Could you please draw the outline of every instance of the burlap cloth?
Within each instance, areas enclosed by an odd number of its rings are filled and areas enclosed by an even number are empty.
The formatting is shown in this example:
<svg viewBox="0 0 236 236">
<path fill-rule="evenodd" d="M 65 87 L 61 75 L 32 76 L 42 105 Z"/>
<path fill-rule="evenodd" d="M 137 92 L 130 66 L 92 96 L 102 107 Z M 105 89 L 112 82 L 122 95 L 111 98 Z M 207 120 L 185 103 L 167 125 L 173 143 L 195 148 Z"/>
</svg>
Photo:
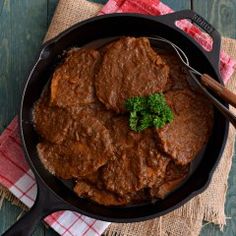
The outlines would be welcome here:
<svg viewBox="0 0 236 236">
<path fill-rule="evenodd" d="M 211 183 L 205 192 L 197 196 L 180 208 L 166 215 L 156 219 L 143 222 L 128 224 L 118 224 L 112 223 L 105 233 L 106 235 L 113 236 L 117 235 L 142 236 L 159 236 L 195 236 L 199 234 L 201 229 L 203 220 L 217 224 L 222 229 L 226 222 L 226 217 L 224 211 L 224 206 L 227 188 L 227 179 L 231 166 L 234 146 L 235 132 L 232 126 L 230 126 L 228 138 L 224 153 L 218 166 L 213 176 Z M 101 9 L 101 5 L 82 0 L 60 0 L 45 39 L 45 41 L 55 36 L 59 33 L 73 24 L 95 15 Z M 222 43 L 222 49 L 234 58 L 236 58 L 236 40 L 227 38 L 223 38 Z M 22 206 L 8 191 L 0 186 L 0 194 L 2 195 L 2 199 L 5 197 L 15 204 Z M 227 85 L 232 91 L 236 92 L 236 74 L 235 72 Z M 232 111 L 236 112 L 235 109 L 231 108 Z"/>
</svg>

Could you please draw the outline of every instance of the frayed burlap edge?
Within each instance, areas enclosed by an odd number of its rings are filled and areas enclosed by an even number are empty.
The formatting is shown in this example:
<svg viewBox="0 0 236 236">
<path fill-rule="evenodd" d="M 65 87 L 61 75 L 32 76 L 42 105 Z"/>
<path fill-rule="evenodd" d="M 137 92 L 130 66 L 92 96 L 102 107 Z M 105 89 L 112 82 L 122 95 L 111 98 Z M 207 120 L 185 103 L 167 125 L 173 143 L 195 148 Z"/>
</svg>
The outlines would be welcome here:
<svg viewBox="0 0 236 236">
<path fill-rule="evenodd" d="M 73 25 L 79 22 L 87 19 L 96 15 L 101 9 L 103 5 L 95 3 L 90 2 L 85 0 L 60 0 L 60 1 L 55 11 L 54 15 L 47 33 L 45 37 L 44 41 L 46 41 L 56 36 L 61 32 Z"/>
<path fill-rule="evenodd" d="M 5 199 L 9 201 L 14 205 L 19 206 L 21 209 L 26 210 L 27 210 L 27 207 L 18 199 L 10 192 L 9 191 L 8 189 L 1 185 L 0 186 L 0 210 L 3 204 L 4 200 Z"/>
<path fill-rule="evenodd" d="M 203 216 L 203 211 L 194 211 L 191 209 L 197 209 L 202 208 L 201 203 L 198 196 L 195 199 L 190 201 L 180 208 L 164 216 L 151 220 L 135 223 L 124 224 L 120 224 L 112 223 L 108 228 L 105 233 L 106 236 L 113 236 L 117 235 L 124 236 L 142 236 L 146 235 L 151 236 L 171 236 L 169 235 L 177 236 L 181 236 L 185 235 L 190 236 L 194 236 L 198 235 L 201 229 L 202 222 Z"/>
</svg>

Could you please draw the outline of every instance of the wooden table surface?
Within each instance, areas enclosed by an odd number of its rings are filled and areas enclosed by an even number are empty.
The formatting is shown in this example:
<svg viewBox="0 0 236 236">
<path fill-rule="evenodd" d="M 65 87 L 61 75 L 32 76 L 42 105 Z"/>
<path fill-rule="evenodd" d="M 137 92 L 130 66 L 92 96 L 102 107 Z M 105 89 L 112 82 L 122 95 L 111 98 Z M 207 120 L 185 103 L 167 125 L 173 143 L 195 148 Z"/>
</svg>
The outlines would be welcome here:
<svg viewBox="0 0 236 236">
<path fill-rule="evenodd" d="M 36 56 L 51 19 L 58 0 L 0 0 L 0 131 L 3 130 L 16 114 L 18 110 L 22 87 Z M 166 3 L 176 10 L 185 9 L 193 9 L 207 19 L 210 23 L 214 25 L 223 36 L 227 36 L 232 38 L 236 38 L 236 0 L 167 0 L 162 1 Z M 236 236 L 236 159 L 234 159 L 229 179 L 229 185 L 227 195 L 227 201 L 225 206 L 227 216 L 232 218 L 226 221 L 228 222 L 223 232 L 219 232 L 219 228 L 211 224 L 205 224 L 202 230 L 201 236 Z M 0 233 L 4 232 L 7 228 L 15 222 L 22 210 L 17 207 L 12 205 L 5 200 L 0 212 Z M 46 228 L 41 222 L 33 236 L 56 235 L 54 231 Z M 106 2 L 106 0 L 95 0 L 98 2 Z"/>
</svg>

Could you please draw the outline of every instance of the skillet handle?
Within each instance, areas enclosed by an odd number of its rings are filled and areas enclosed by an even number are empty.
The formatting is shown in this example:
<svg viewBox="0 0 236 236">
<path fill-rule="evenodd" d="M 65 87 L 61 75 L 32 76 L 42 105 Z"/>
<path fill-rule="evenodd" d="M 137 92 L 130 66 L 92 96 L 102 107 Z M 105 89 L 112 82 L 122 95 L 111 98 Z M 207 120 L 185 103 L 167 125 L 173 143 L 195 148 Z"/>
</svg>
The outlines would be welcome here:
<svg viewBox="0 0 236 236">
<path fill-rule="evenodd" d="M 182 33 L 184 32 L 176 26 L 175 22 L 182 19 L 189 19 L 191 20 L 207 33 L 211 36 L 213 41 L 212 50 L 210 51 L 205 51 L 205 53 L 208 58 L 211 62 L 217 68 L 219 68 L 219 60 L 221 44 L 221 37 L 218 31 L 202 17 L 195 12 L 191 10 L 181 10 L 183 11 L 179 11 L 169 14 L 158 17 L 159 20 L 165 24 L 171 27 L 176 29 Z"/>
<path fill-rule="evenodd" d="M 218 94 L 219 98 L 220 97 L 235 108 L 236 108 L 236 94 L 232 92 L 224 86 L 215 80 L 210 76 L 206 74 L 203 74 L 201 77 L 201 81 L 205 86 L 209 88 L 213 91 Z"/>
<path fill-rule="evenodd" d="M 40 205 L 36 202 L 32 208 L 27 212 L 26 212 L 24 216 L 18 220 L 15 224 L 8 229 L 2 236 L 12 236 L 16 235 L 21 236 L 29 236 L 33 234 L 33 230 L 34 231 L 36 226 L 40 221 L 43 217 L 42 209 Z"/>
<path fill-rule="evenodd" d="M 69 207 L 62 201 L 51 192 L 39 181 L 37 181 L 38 183 L 38 188 L 37 197 L 35 202 L 31 209 L 21 218 L 5 232 L 2 236 L 28 236 L 32 235 L 38 223 L 44 218 L 48 215 L 56 211 L 68 209 Z"/>
</svg>

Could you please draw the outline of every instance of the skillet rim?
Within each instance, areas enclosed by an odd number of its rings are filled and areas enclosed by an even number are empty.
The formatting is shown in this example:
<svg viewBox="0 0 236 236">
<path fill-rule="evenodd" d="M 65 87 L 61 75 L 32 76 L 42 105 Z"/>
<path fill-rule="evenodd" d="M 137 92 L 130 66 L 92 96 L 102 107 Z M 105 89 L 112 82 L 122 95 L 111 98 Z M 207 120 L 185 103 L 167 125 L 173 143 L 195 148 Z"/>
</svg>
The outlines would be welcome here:
<svg viewBox="0 0 236 236">
<path fill-rule="evenodd" d="M 38 171 L 32 160 L 33 157 L 29 154 L 27 146 L 25 142 L 25 138 L 23 120 L 24 101 L 25 95 L 28 89 L 28 85 L 32 78 L 33 73 L 37 70 L 37 67 L 40 62 L 45 59 L 45 55 L 50 51 L 50 46 L 57 43 L 61 39 L 72 31 L 75 30 L 83 25 L 102 19 L 121 17 L 132 17 L 141 18 L 152 21 L 156 21 L 158 23 L 177 31 L 182 34 L 182 36 L 186 38 L 203 53 L 206 58 L 211 65 L 214 72 L 217 76 L 217 79 L 222 85 L 223 83 L 219 73 L 219 68 L 217 68 L 207 56 L 207 52 L 193 39 L 187 35 L 181 30 L 176 27 L 175 29 L 159 19 L 163 16 L 154 17 L 156 16 L 148 16 L 140 14 L 132 13 L 113 13 L 113 14 L 97 16 L 91 18 L 76 24 L 62 32 L 59 35 L 43 44 L 40 49 L 38 58 L 31 71 L 27 79 L 23 90 L 20 108 L 20 117 L 19 121 L 20 131 L 20 135 L 24 150 L 26 159 L 34 173 L 38 186 L 40 181 L 49 191 L 53 193 L 62 201 L 67 205 L 69 209 L 75 210 L 80 213 L 97 219 L 102 220 L 116 222 L 136 222 L 145 220 L 164 215 L 178 208 L 191 199 L 197 195 L 201 193 L 208 187 L 211 180 L 214 172 L 222 156 L 226 143 L 228 135 L 229 126 L 229 122 L 225 119 L 225 123 L 224 138 L 223 137 L 221 148 L 216 160 L 209 173 L 206 181 L 204 185 L 200 187 L 196 190 L 191 192 L 188 196 L 183 199 L 176 204 L 169 208 L 156 213 L 138 217 L 134 218 L 118 218 L 106 217 L 93 214 L 85 212 L 77 207 L 73 205 L 65 200 L 54 191 L 44 180 L 41 175 Z M 227 103 L 225 103 L 226 107 L 229 107 Z M 38 188 L 39 191 L 39 185 Z"/>
</svg>

